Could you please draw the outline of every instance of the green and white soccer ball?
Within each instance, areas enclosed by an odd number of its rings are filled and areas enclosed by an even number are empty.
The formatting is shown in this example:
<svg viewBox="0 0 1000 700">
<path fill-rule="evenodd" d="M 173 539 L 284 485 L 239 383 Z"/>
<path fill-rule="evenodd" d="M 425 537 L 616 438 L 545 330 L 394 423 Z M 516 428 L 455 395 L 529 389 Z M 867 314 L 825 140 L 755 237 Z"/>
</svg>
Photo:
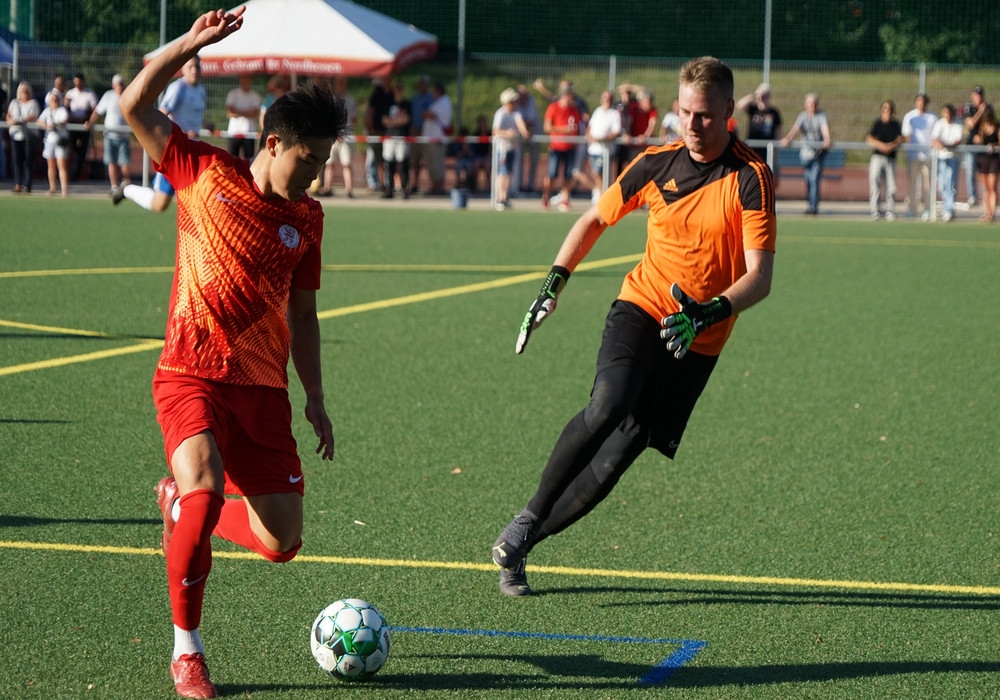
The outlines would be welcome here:
<svg viewBox="0 0 1000 700">
<path fill-rule="evenodd" d="M 311 651 L 320 668 L 336 678 L 351 680 L 370 678 L 382 668 L 390 652 L 390 629 L 383 616 L 375 606 L 363 600 L 349 598 L 334 602 L 321 611 L 313 623 L 310 634 Z"/>
</svg>

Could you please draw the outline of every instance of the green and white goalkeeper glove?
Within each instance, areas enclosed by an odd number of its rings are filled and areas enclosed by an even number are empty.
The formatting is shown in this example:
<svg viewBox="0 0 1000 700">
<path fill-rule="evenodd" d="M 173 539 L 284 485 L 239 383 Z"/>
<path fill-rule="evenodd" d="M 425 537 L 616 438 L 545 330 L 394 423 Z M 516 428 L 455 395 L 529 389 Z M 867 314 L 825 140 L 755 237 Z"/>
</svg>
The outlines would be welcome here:
<svg viewBox="0 0 1000 700">
<path fill-rule="evenodd" d="M 532 332 L 539 326 L 544 319 L 555 311 L 558 297 L 570 277 L 570 271 L 560 266 L 553 266 L 542 287 L 537 298 L 526 314 L 522 323 L 515 347 L 515 354 L 522 354 Z"/>
<path fill-rule="evenodd" d="M 699 303 L 689 296 L 675 283 L 671 287 L 671 294 L 681 307 L 679 311 L 661 320 L 662 329 L 659 336 L 666 341 L 666 349 L 674 354 L 675 358 L 682 359 L 696 336 L 706 328 L 732 315 L 732 305 L 725 296 L 716 297 L 706 303 Z"/>
</svg>

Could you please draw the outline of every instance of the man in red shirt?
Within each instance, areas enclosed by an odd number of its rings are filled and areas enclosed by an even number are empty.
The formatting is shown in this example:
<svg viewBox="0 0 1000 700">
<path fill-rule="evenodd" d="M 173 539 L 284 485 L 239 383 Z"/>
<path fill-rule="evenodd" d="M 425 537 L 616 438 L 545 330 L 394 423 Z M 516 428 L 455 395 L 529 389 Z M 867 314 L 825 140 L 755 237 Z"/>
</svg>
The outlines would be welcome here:
<svg viewBox="0 0 1000 700">
<path fill-rule="evenodd" d="M 317 450 L 323 460 L 334 457 L 333 429 L 324 404 L 316 300 L 321 271 L 322 207 L 304 193 L 322 169 L 334 142 L 346 135 L 347 114 L 342 101 L 327 89 L 313 86 L 281 96 L 264 116 L 262 149 L 251 164 L 189 137 L 154 105 L 173 75 L 203 47 L 223 39 L 242 27 L 244 7 L 229 13 L 214 10 L 199 17 L 188 32 L 144 68 L 119 98 L 122 113 L 146 152 L 175 187 L 178 206 L 178 242 L 165 342 L 152 385 L 171 476 L 161 480 L 155 491 L 165 524 L 162 539 L 174 627 L 174 650 L 170 669 L 177 693 L 185 697 L 215 697 L 199 632 L 205 585 L 212 563 L 211 534 L 224 537 L 274 562 L 290 561 L 301 547 L 303 475 L 291 427 L 287 366 L 290 355 L 306 394 L 305 413 L 320 441 Z"/>
<path fill-rule="evenodd" d="M 577 143 L 564 137 L 569 136 L 578 136 L 582 116 L 574 101 L 571 87 L 564 82 L 560 87 L 559 98 L 550 104 L 546 110 L 543 123 L 543 131 L 550 136 L 547 171 L 543 181 L 542 207 L 548 209 L 553 182 L 562 170 L 561 186 L 563 197 L 559 207 L 568 211 L 573 180 L 572 175 L 573 159 Z"/>
<path fill-rule="evenodd" d="M 564 427 L 543 470 L 537 490 L 524 509 L 502 530 L 491 551 L 500 569 L 500 591 L 516 597 L 532 593 L 525 574 L 525 558 L 536 544 L 572 525 L 608 496 L 622 475 L 648 446 L 673 459 L 688 420 L 740 313 L 766 297 L 770 290 L 777 228 L 771 171 L 750 149 L 726 129 L 734 108 L 732 71 L 712 56 L 686 62 L 680 71 L 678 101 L 683 140 L 648 148 L 635 158 L 595 205 L 574 223 L 564 241 L 540 293 L 525 316 L 514 350 L 521 354 L 533 330 L 555 310 L 558 297 L 569 277 L 607 228 L 634 211 L 647 209 L 647 242 L 643 258 L 627 275 L 607 317 L 590 402 Z"/>
</svg>

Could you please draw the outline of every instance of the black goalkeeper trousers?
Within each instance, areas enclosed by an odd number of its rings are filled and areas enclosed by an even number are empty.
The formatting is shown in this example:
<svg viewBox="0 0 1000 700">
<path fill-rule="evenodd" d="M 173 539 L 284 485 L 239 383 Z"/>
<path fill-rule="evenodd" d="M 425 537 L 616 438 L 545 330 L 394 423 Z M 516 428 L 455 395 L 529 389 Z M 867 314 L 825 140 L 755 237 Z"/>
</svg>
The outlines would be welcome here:
<svg viewBox="0 0 1000 700">
<path fill-rule="evenodd" d="M 649 445 L 649 429 L 638 426 L 630 415 L 646 380 L 646 369 L 632 365 L 617 365 L 605 369 L 597 375 L 589 404 L 568 423 L 561 434 L 543 471 L 539 487 L 525 509 L 537 517 L 540 523 L 531 546 L 551 535 L 560 532 L 587 514 L 608 495 L 628 468 Z"/>
</svg>

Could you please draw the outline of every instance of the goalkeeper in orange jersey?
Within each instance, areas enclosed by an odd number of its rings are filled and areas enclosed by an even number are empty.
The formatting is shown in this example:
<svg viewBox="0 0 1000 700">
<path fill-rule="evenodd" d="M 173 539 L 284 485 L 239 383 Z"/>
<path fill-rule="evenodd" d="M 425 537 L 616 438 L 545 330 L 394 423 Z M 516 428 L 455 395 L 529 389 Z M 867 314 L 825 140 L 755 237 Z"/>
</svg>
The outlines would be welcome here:
<svg viewBox="0 0 1000 700">
<path fill-rule="evenodd" d="M 312 86 L 283 95 L 266 111 L 259 153 L 252 163 L 233 158 L 224 150 L 191 139 L 154 105 L 156 98 L 180 68 L 206 46 L 224 39 L 242 27 L 244 7 L 229 12 L 211 11 L 199 17 L 188 32 L 147 65 L 120 97 L 121 111 L 143 148 L 176 189 L 178 229 L 176 260 L 164 347 L 153 379 L 153 393 L 171 475 L 156 486 L 157 499 L 165 522 L 162 538 L 175 635 L 171 672 L 177 693 L 185 697 L 215 697 L 217 693 L 209 677 L 199 631 L 205 587 L 212 563 L 211 534 L 223 537 L 278 563 L 291 560 L 301 547 L 304 480 L 291 425 L 287 367 L 290 355 L 306 396 L 305 414 L 320 441 L 316 451 L 323 460 L 334 458 L 334 433 L 324 403 L 315 294 L 320 284 L 323 211 L 305 192 L 323 168 L 333 143 L 346 135 L 347 113 L 341 100 L 327 89 Z"/>
<path fill-rule="evenodd" d="M 569 527 L 602 501 L 637 457 L 649 446 L 673 459 L 689 417 L 732 330 L 735 315 L 766 297 L 770 292 L 776 232 L 772 175 L 767 165 L 726 127 L 734 108 L 732 71 L 719 60 L 707 56 L 686 63 L 680 71 L 678 103 L 683 140 L 648 148 L 636 157 L 592 208 L 576 221 L 565 239 L 539 295 L 526 314 L 514 351 L 521 353 L 536 326 L 556 309 L 556 300 L 570 276 L 606 229 L 634 210 L 648 209 L 646 250 L 642 259 L 624 280 L 620 294 L 608 313 L 589 404 L 566 424 L 542 472 L 538 488 L 526 506 L 500 534 L 491 551 L 500 568 L 500 590 L 507 595 L 531 594 L 525 573 L 526 556 L 538 542 Z"/>
</svg>

